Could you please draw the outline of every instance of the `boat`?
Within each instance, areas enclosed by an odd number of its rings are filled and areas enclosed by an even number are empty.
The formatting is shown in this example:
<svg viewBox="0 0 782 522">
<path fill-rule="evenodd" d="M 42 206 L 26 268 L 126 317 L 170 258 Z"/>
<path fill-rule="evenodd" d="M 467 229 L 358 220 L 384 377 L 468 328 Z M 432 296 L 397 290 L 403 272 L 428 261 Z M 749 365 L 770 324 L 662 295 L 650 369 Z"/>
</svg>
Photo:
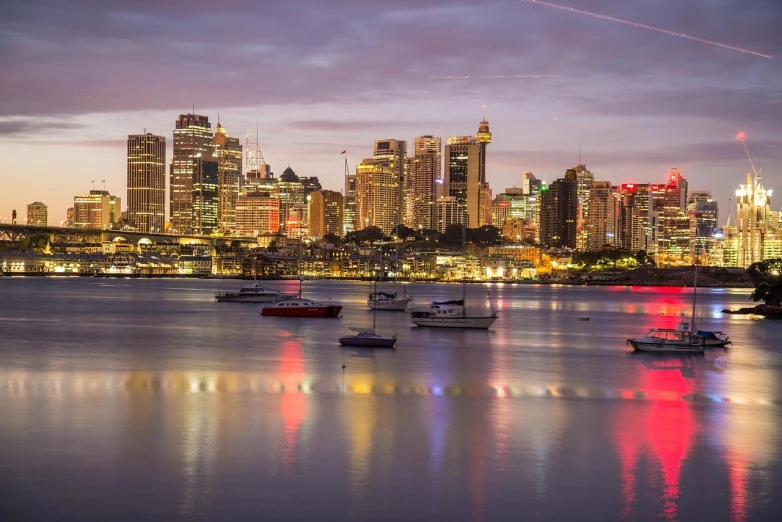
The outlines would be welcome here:
<svg viewBox="0 0 782 522">
<path fill-rule="evenodd" d="M 699 330 L 697 333 L 698 336 L 703 338 L 706 347 L 724 347 L 728 345 L 732 345 L 732 341 L 728 335 L 720 331 L 707 331 Z"/>
<path fill-rule="evenodd" d="M 389 337 L 376 334 L 376 323 L 377 307 L 370 307 L 373 311 L 373 321 L 371 330 L 358 330 L 356 334 L 343 336 L 339 338 L 340 344 L 346 346 L 382 348 L 394 348 L 396 341 L 396 335 Z M 377 279 L 374 284 L 373 293 L 369 296 L 376 296 L 381 292 L 377 292 Z M 380 272 L 382 275 L 382 249 L 381 252 L 381 268 Z"/>
<path fill-rule="evenodd" d="M 264 306 L 259 315 L 266 316 L 298 317 L 319 318 L 328 318 L 339 317 L 342 307 L 341 305 L 333 304 L 326 304 L 298 297 L 280 301 Z"/>
<path fill-rule="evenodd" d="M 367 305 L 371 310 L 390 311 L 405 311 L 412 300 L 412 297 L 407 296 L 406 293 L 403 297 L 399 297 L 397 292 L 393 293 L 381 291 L 377 291 L 377 284 L 375 284 L 375 290 L 368 294 Z M 380 267 L 378 280 L 382 283 L 383 268 L 383 255 L 381 246 L 380 253 Z"/>
<path fill-rule="evenodd" d="M 245 286 L 238 291 L 229 291 L 219 292 L 215 294 L 215 301 L 220 302 L 238 302 L 269 303 L 291 298 L 295 296 L 280 291 L 265 288 L 256 283 L 256 284 Z"/>
<path fill-rule="evenodd" d="M 692 321 L 682 320 L 676 329 L 652 328 L 643 336 L 627 339 L 627 344 L 631 345 L 635 351 L 673 353 L 703 353 L 706 347 L 704 338 L 694 331 L 697 290 L 697 265 L 695 265 L 693 295 Z"/>
<path fill-rule="evenodd" d="M 373 310 L 390 311 L 405 311 L 412 300 L 412 298 L 408 296 L 399 297 L 397 293 L 382 292 L 373 292 L 368 295 L 367 304 L 369 308 Z"/>
<path fill-rule="evenodd" d="M 412 322 L 418 326 L 427 327 L 455 328 L 466 329 L 488 329 L 497 320 L 498 316 L 492 302 L 491 296 L 487 288 L 487 296 L 491 310 L 487 315 L 485 308 L 477 311 L 468 309 L 466 305 L 466 280 L 462 279 L 462 299 L 442 302 L 433 302 L 428 309 L 422 310 L 418 309 L 412 310 L 411 315 Z M 462 225 L 462 249 L 464 250 L 466 242 L 465 238 L 466 230 Z"/>
<path fill-rule="evenodd" d="M 263 307 L 260 313 L 263 316 L 278 316 L 289 317 L 328 318 L 339 317 L 343 306 L 331 303 L 326 304 L 303 298 L 302 293 L 303 278 L 301 272 L 302 258 L 302 244 L 300 238 L 299 253 L 299 289 L 298 296 L 283 300 L 278 301 Z"/>
</svg>

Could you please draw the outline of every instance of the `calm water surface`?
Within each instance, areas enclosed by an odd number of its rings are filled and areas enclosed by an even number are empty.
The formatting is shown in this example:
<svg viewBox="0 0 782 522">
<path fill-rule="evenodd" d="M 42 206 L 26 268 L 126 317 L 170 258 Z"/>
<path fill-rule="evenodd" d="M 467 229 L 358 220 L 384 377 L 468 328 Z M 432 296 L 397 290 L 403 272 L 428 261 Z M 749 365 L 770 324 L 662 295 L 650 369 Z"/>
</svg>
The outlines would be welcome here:
<svg viewBox="0 0 782 522">
<path fill-rule="evenodd" d="M 675 327 L 681 314 L 691 314 L 691 289 L 619 288 L 491 285 L 500 318 L 490 331 L 450 331 L 412 327 L 405 313 L 378 313 L 380 332 L 398 334 L 398 350 L 341 350 L 336 339 L 350 327 L 371 326 L 372 316 L 365 303 L 368 283 L 306 282 L 306 296 L 345 304 L 342 319 L 261 318 L 258 305 L 213 302 L 212 292 L 242 286 L 239 281 L 0 278 L 0 521 L 277 520 L 546 520 L 672 520 L 745 521 L 782 519 L 782 323 L 720 314 L 723 308 L 747 306 L 748 290 L 699 290 L 699 327 L 726 330 L 734 340 L 734 348 L 709 350 L 705 356 L 633 356 L 624 341 L 653 325 Z M 406 284 L 418 303 L 461 296 L 458 285 Z M 473 284 L 468 291 L 476 307 L 486 302 L 483 287 Z M 295 291 L 295 282 L 270 282 L 267 286 Z"/>
</svg>

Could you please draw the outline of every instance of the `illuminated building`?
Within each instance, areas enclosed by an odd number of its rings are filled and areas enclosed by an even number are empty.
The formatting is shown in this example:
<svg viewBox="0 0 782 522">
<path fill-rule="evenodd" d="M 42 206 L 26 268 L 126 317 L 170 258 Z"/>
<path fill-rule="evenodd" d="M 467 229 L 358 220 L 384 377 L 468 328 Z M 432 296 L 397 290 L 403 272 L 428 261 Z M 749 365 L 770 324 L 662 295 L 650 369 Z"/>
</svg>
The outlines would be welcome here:
<svg viewBox="0 0 782 522">
<path fill-rule="evenodd" d="M 710 264 L 711 255 L 715 241 L 714 236 L 717 231 L 718 215 L 718 205 L 716 201 L 709 200 L 705 201 L 700 200 L 693 204 L 696 206 L 688 212 L 688 216 L 690 225 L 690 254 L 692 262 L 696 264 L 705 265 Z"/>
<path fill-rule="evenodd" d="M 525 172 L 522 176 L 522 190 L 524 195 L 535 194 L 540 193 L 542 185 L 546 183 L 541 180 L 537 179 L 532 172 Z"/>
<path fill-rule="evenodd" d="M 491 134 L 488 123 L 485 119 L 480 122 L 477 138 L 470 136 L 463 136 L 451 137 L 446 140 L 444 174 L 445 194 L 455 198 L 463 210 L 466 221 L 466 225 L 470 228 L 476 228 L 491 223 L 491 206 L 486 204 L 486 196 L 488 192 L 485 175 L 486 147 L 491 141 Z"/>
<path fill-rule="evenodd" d="M 207 157 L 199 153 L 192 160 L 193 181 L 192 186 L 192 218 L 191 225 L 193 233 L 199 235 L 209 235 L 219 230 L 218 210 L 219 202 L 219 190 L 218 186 L 219 174 L 219 164 L 214 157 Z"/>
<path fill-rule="evenodd" d="M 288 216 L 291 208 L 295 205 L 300 204 L 304 205 L 306 202 L 304 187 L 301 180 L 289 166 L 283 172 L 277 181 L 276 186 L 276 193 L 272 191 L 272 195 L 276 195 L 280 201 L 280 232 L 290 237 L 299 237 L 298 235 L 292 236 L 287 233 Z M 296 230 L 294 234 L 299 234 L 300 230 Z"/>
<path fill-rule="evenodd" d="M 619 215 L 617 219 L 619 237 L 616 242 L 621 248 L 632 252 L 646 249 L 647 241 L 647 234 L 649 227 L 649 214 L 651 203 L 650 184 L 621 184 L 617 189 L 620 201 L 619 206 Z"/>
<path fill-rule="evenodd" d="M 44 204 L 40 202 L 35 202 L 27 205 L 27 213 L 26 224 L 33 226 L 48 226 L 48 207 Z"/>
<path fill-rule="evenodd" d="M 308 225 L 309 209 L 308 204 L 302 203 L 297 203 L 289 206 L 285 226 L 286 236 L 289 238 L 301 239 L 308 236 Z"/>
<path fill-rule="evenodd" d="M 136 135 L 128 135 L 127 146 L 127 219 L 139 232 L 164 232 L 165 226 L 165 192 L 166 138 L 148 133 Z"/>
<path fill-rule="evenodd" d="M 541 193 L 540 232 L 540 245 L 551 248 L 569 248 L 574 249 L 576 245 L 576 228 L 578 216 L 577 173 L 574 169 L 568 169 L 564 178 L 558 179 L 549 185 L 546 191 Z"/>
<path fill-rule="evenodd" d="M 694 191 L 689 191 L 687 197 L 687 210 L 694 210 L 698 203 L 703 202 L 712 201 L 712 195 L 711 191 L 705 190 L 696 190 Z"/>
<path fill-rule="evenodd" d="M 438 201 L 436 205 L 436 218 L 437 216 L 436 229 L 443 234 L 449 225 L 458 224 L 464 224 L 466 219 L 464 215 L 464 209 L 455 197 L 451 196 L 443 196 Z"/>
<path fill-rule="evenodd" d="M 430 136 L 422 136 L 414 139 L 413 155 L 410 171 L 410 190 L 407 195 L 407 199 L 412 202 L 412 217 L 407 225 L 415 229 L 431 229 L 435 227 L 436 221 L 437 182 L 441 175 L 442 163 L 442 138 Z"/>
<path fill-rule="evenodd" d="M 240 181 L 242 177 L 242 145 L 238 138 L 228 136 L 227 131 L 218 121 L 213 139 L 214 149 L 214 154 L 218 164 L 218 198 L 217 217 L 220 231 L 230 233 L 236 229 L 236 206 L 240 188 Z"/>
<path fill-rule="evenodd" d="M 388 139 L 384 140 L 374 141 L 373 159 L 385 164 L 385 168 L 391 171 L 396 178 L 395 182 L 396 188 L 395 193 L 396 201 L 393 211 L 393 215 L 389 218 L 393 221 L 392 228 L 403 222 L 403 213 L 405 206 L 405 195 L 402 189 L 408 174 L 407 169 L 409 165 L 407 153 L 407 142 L 393 139 Z M 358 226 L 363 225 L 360 222 Z"/>
<path fill-rule="evenodd" d="M 66 210 L 66 222 L 67 226 L 72 227 L 74 223 L 74 209 L 75 208 L 71 207 Z"/>
<path fill-rule="evenodd" d="M 91 190 L 89 194 L 83 195 L 78 195 L 74 197 L 73 215 L 73 226 L 78 228 L 99 229 L 109 229 L 120 220 L 121 206 L 121 201 L 119 197 L 113 196 L 107 191 L 103 190 Z"/>
<path fill-rule="evenodd" d="M 322 190 L 322 186 L 317 176 L 307 177 L 302 176 L 299 179 L 302 185 L 304 196 L 305 201 L 310 194 L 316 191 Z"/>
<path fill-rule="evenodd" d="M 313 192 L 310 196 L 309 207 L 309 234 L 311 237 L 320 238 L 327 234 L 334 234 L 341 237 L 343 230 L 343 217 L 344 199 L 343 195 L 339 192 L 327 190 Z"/>
<path fill-rule="evenodd" d="M 501 229 L 506 219 L 512 218 L 510 201 L 500 199 L 500 195 L 492 202 L 492 216 L 491 225 Z"/>
<path fill-rule="evenodd" d="M 777 223 L 772 222 L 772 213 L 770 205 L 772 190 L 765 190 L 760 183 L 760 176 L 755 176 L 753 180 L 748 174 L 746 184 L 742 185 L 736 192 L 737 212 L 736 216 L 737 250 L 736 266 L 746 268 L 752 264 L 764 260 L 764 248 L 766 239 L 770 236 Z"/>
<path fill-rule="evenodd" d="M 594 180 L 594 175 L 588 170 L 584 164 L 580 163 L 573 168 L 576 172 L 577 178 L 578 217 L 577 222 L 577 232 L 576 249 L 583 251 L 588 250 L 588 229 L 590 194 Z"/>
<path fill-rule="evenodd" d="M 356 199 L 356 174 L 347 172 L 347 164 L 346 162 L 345 185 L 344 201 L 343 224 L 344 229 L 339 235 L 343 235 L 349 232 L 357 230 L 356 221 L 357 216 Z"/>
<path fill-rule="evenodd" d="M 247 237 L 256 237 L 263 234 L 278 234 L 280 226 L 280 210 L 279 199 L 272 197 L 269 192 L 251 191 L 240 194 L 237 199 L 236 214 L 236 235 Z"/>
<path fill-rule="evenodd" d="M 194 182 L 201 165 L 199 153 L 211 161 L 214 148 L 210 122 L 206 116 L 191 114 L 182 114 L 177 118 L 174 134 L 173 155 L 170 170 L 170 215 L 171 231 L 176 234 L 190 234 L 194 232 L 193 221 L 194 216 L 193 211 Z"/>
<path fill-rule="evenodd" d="M 489 124 L 485 117 L 480 123 L 476 138 L 479 145 L 479 164 L 478 179 L 476 184 L 478 193 L 474 196 L 474 186 L 468 178 L 467 197 L 467 206 L 468 216 L 477 216 L 477 223 L 474 217 L 468 218 L 471 220 L 470 225 L 474 229 L 491 223 L 491 192 L 486 181 L 486 151 L 487 145 L 491 143 L 492 135 L 489 128 Z"/>
<path fill-rule="evenodd" d="M 677 168 L 672 168 L 668 180 L 664 187 L 664 197 L 662 209 L 658 209 L 656 203 L 653 210 L 660 215 L 660 226 L 658 246 L 659 257 L 658 264 L 681 264 L 691 261 L 686 258 L 690 253 L 690 220 L 686 213 L 688 184 Z"/>
<path fill-rule="evenodd" d="M 586 224 L 584 232 L 586 232 L 586 242 L 585 249 L 591 251 L 602 250 L 605 246 L 614 247 L 616 239 L 616 201 L 611 183 L 606 181 L 593 181 L 589 194 L 589 213 L 586 219 Z"/>
<path fill-rule="evenodd" d="M 397 224 L 399 197 L 400 192 L 398 171 L 385 158 L 366 158 L 356 168 L 356 229 L 360 230 L 372 226 L 378 226 L 387 236 L 392 233 Z"/>
</svg>

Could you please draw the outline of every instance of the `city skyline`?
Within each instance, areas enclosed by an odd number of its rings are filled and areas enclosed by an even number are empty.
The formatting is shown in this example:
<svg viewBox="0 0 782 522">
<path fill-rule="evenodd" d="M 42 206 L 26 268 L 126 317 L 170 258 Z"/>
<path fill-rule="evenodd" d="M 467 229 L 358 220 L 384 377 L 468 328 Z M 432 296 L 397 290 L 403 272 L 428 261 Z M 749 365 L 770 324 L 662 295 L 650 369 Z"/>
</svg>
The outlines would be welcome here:
<svg viewBox="0 0 782 522">
<path fill-rule="evenodd" d="M 370 154 L 373 141 L 389 136 L 405 141 L 426 134 L 442 137 L 472 135 L 483 104 L 494 135 L 486 166 L 487 180 L 495 190 L 520 184 L 522 171 L 551 182 L 578 162 L 578 148 L 595 177 L 615 184 L 655 182 L 676 166 L 694 187 L 710 188 L 723 209 L 750 168 L 735 133 L 746 130 L 751 151 L 763 169 L 765 187 L 782 187 L 781 81 L 776 62 L 714 47 L 514 1 L 480 6 L 465 2 L 438 2 L 369 6 L 350 0 L 328 5 L 303 1 L 296 9 L 274 4 L 252 12 L 252 4 L 223 6 L 215 24 L 213 7 L 202 5 L 179 9 L 176 2 L 158 6 L 118 2 L 108 6 L 50 5 L 51 19 L 25 3 L 7 1 L 0 9 L 0 30 L 5 37 L 6 94 L 0 102 L 0 147 L 7 159 L 0 208 L 2 218 L 38 199 L 49 206 L 50 223 L 63 221 L 73 195 L 87 190 L 91 179 L 105 179 L 108 191 L 124 193 L 126 136 L 147 130 L 173 141 L 172 118 L 193 110 L 223 124 L 230 136 L 240 137 L 259 120 L 261 149 L 278 176 L 289 161 L 299 175 L 320 177 L 325 188 L 338 190 L 343 184 L 342 150 L 346 150 L 351 170 Z M 669 1 L 627 5 L 613 0 L 574 0 L 567 5 L 639 21 L 776 55 L 782 48 L 782 38 L 774 30 L 782 21 L 782 4 L 769 1 L 748 6 L 730 1 L 715 3 L 690 5 Z M 195 47 L 211 72 L 201 81 L 182 85 L 177 76 L 193 66 Z M 391 45 L 403 59 L 392 75 L 375 53 Z M 494 79 L 432 79 L 438 75 L 526 75 L 543 77 Z M 269 15 L 282 22 L 257 37 L 251 26 Z M 367 36 L 357 40 L 372 23 L 382 23 L 387 31 Z M 210 27 L 194 41 L 190 27 Z M 266 80 L 258 90 L 254 81 L 223 81 L 232 78 Z M 296 27 L 302 36 L 290 42 L 289 27 Z M 420 32 L 420 15 L 426 15 L 428 31 Z M 143 66 L 148 74 L 136 76 L 131 72 Z M 169 166 L 173 147 L 168 147 L 166 161 Z M 246 63 L 255 60 L 259 67 L 248 69 Z"/>
</svg>

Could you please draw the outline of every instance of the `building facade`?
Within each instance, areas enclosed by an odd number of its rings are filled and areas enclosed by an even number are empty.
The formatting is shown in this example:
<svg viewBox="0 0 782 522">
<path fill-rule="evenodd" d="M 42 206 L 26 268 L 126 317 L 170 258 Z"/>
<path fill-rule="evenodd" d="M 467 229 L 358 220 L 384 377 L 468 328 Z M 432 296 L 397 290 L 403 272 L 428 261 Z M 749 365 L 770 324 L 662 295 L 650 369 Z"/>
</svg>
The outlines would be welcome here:
<svg viewBox="0 0 782 522">
<path fill-rule="evenodd" d="M 607 246 L 614 247 L 616 235 L 616 200 L 611 183 L 606 181 L 594 181 L 590 189 L 589 196 L 589 213 L 585 220 L 586 244 L 585 249 L 591 251 L 598 251 Z"/>
<path fill-rule="evenodd" d="M 102 230 L 114 228 L 114 224 L 120 220 L 121 208 L 121 198 L 110 195 L 109 191 L 101 190 L 91 190 L 89 194 L 80 195 L 74 196 L 73 217 L 73 226 L 79 228 L 98 229 Z"/>
<path fill-rule="evenodd" d="M 209 235 L 219 231 L 218 207 L 219 203 L 219 163 L 213 159 L 207 159 L 198 154 L 193 159 L 193 170 L 194 176 L 192 186 L 192 212 L 191 227 L 192 233 L 199 235 Z"/>
<path fill-rule="evenodd" d="M 180 114 L 175 124 L 172 163 L 171 161 L 169 182 L 170 190 L 170 216 L 171 232 L 177 234 L 190 234 L 194 233 L 193 220 L 193 184 L 200 166 L 199 157 L 212 162 L 214 147 L 211 126 L 206 116 L 191 114 Z"/>
<path fill-rule="evenodd" d="M 309 236 L 319 239 L 328 234 L 342 235 L 343 227 L 344 197 L 340 192 L 325 190 L 310 193 L 309 208 Z"/>
<path fill-rule="evenodd" d="M 366 158 L 356 168 L 356 229 L 360 230 L 372 226 L 377 226 L 387 235 L 391 235 L 398 222 L 399 198 L 400 191 L 398 170 L 384 158 Z"/>
<path fill-rule="evenodd" d="M 269 192 L 257 191 L 250 191 L 241 193 L 237 199 L 236 216 L 236 234 L 245 237 L 255 237 L 265 234 L 278 234 L 280 227 L 280 203 L 278 198 L 272 197 Z"/>
<path fill-rule="evenodd" d="M 573 169 L 568 169 L 564 178 L 558 179 L 549 185 L 546 191 L 541 193 L 540 237 L 540 244 L 549 248 L 566 248 L 575 249 L 577 237 L 578 204 L 577 187 L 577 172 Z"/>
<path fill-rule="evenodd" d="M 44 204 L 40 202 L 35 202 L 27 205 L 27 211 L 26 224 L 33 226 L 48 226 L 48 207 Z"/>
<path fill-rule="evenodd" d="M 438 181 L 441 177 L 442 163 L 442 142 L 441 138 L 428 135 L 419 137 L 414 139 L 414 155 L 411 163 L 410 174 L 411 180 L 409 190 L 406 196 L 411 201 L 412 215 L 407 225 L 415 229 L 433 229 L 436 225 L 436 209 Z"/>
<path fill-rule="evenodd" d="M 227 131 L 218 121 L 213 139 L 214 155 L 218 165 L 218 196 L 217 217 L 220 230 L 225 233 L 233 233 L 236 228 L 236 206 L 240 188 L 240 182 L 242 178 L 242 145 L 238 138 L 228 136 Z"/>
<path fill-rule="evenodd" d="M 127 146 L 127 215 L 129 223 L 139 231 L 161 233 L 165 231 L 165 201 L 166 151 L 166 138 L 148 133 L 135 135 L 128 135 Z"/>
</svg>

